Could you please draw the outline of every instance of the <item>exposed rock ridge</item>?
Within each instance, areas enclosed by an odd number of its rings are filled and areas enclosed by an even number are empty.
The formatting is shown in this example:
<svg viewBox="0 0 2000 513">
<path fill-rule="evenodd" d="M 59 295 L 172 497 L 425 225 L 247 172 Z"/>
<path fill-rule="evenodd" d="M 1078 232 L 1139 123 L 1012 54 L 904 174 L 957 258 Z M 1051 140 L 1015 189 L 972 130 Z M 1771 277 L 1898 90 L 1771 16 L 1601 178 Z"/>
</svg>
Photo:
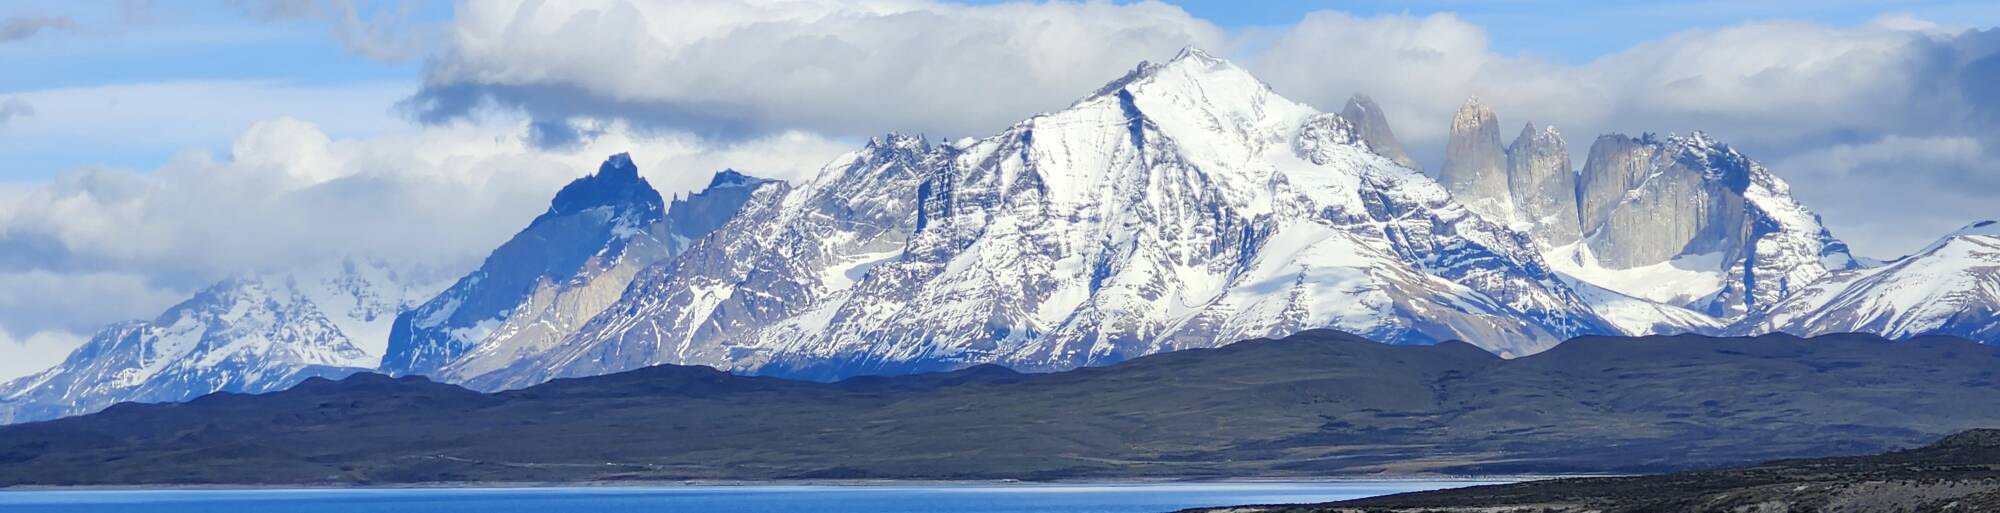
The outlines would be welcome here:
<svg viewBox="0 0 2000 513">
<path fill-rule="evenodd" d="M 1341 117 L 1352 123 L 1360 138 L 1370 150 L 1402 166 L 1415 170 L 1422 170 L 1421 165 L 1408 155 L 1403 145 L 1399 142 L 1379 105 L 1369 96 L 1357 93 L 1348 99 L 1340 113 Z"/>
</svg>

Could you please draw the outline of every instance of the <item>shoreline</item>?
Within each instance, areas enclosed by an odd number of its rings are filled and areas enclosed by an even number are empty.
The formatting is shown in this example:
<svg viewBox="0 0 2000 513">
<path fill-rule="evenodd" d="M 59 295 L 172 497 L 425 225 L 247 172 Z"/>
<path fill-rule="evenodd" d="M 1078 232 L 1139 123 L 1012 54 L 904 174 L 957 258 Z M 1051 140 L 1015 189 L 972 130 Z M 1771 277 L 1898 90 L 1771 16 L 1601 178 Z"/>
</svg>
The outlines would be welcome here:
<svg viewBox="0 0 2000 513">
<path fill-rule="evenodd" d="M 543 482 L 443 482 L 376 484 L 335 483 L 321 484 L 189 484 L 115 485 L 32 485 L 0 487 L 0 495 L 12 492 L 225 491 L 367 491 L 422 490 L 661 489 L 710 487 L 776 488 L 784 487 L 829 488 L 893 488 L 981 486 L 990 487 L 1140 486 L 1155 485 L 1224 485 L 1419 482 L 1512 483 L 1562 478 L 1615 477 L 1619 474 L 1435 475 L 1413 474 L 1390 476 L 1324 477 L 1262 477 L 1207 479 L 1095 479 L 1032 481 L 1006 479 L 968 480 L 850 479 L 800 480 L 696 480 Z"/>
</svg>

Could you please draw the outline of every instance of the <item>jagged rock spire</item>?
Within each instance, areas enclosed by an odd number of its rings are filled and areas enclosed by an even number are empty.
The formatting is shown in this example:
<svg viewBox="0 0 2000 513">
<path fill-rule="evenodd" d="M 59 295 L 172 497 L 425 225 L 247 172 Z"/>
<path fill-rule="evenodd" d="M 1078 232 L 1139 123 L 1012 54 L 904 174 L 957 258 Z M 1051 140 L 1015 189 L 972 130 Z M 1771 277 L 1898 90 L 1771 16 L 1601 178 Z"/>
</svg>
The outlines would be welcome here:
<svg viewBox="0 0 2000 513">
<path fill-rule="evenodd" d="M 1355 127 L 1361 139 L 1372 151 L 1405 167 L 1413 169 L 1421 169 L 1420 165 L 1410 157 L 1395 136 L 1379 105 L 1367 95 L 1357 93 L 1347 101 L 1340 115 Z"/>
<path fill-rule="evenodd" d="M 637 168 L 627 153 L 620 153 L 608 157 L 595 174 L 575 180 L 560 190 L 551 202 L 551 207 L 543 217 L 571 214 L 592 208 L 612 206 L 657 214 L 664 207 L 662 197 L 645 179 L 639 176 Z"/>
<path fill-rule="evenodd" d="M 641 176 L 629 155 L 621 153 L 608 157 L 594 174 L 576 179 L 562 188 L 551 201 L 550 209 L 492 252 L 475 272 L 460 279 L 437 297 L 397 316 L 382 363 L 382 370 L 395 375 L 433 375 L 462 356 L 491 342 L 480 326 L 499 326 L 513 317 L 532 294 L 549 283 L 566 283 L 623 259 L 636 242 L 651 259 L 657 237 L 651 228 L 664 216 L 665 205 L 659 193 Z"/>
<path fill-rule="evenodd" d="M 1514 200 L 1517 219 L 1528 222 L 1530 234 L 1540 243 L 1552 246 L 1563 246 L 1576 242 L 1581 237 L 1576 196 L 1576 180 L 1565 141 L 1553 126 L 1540 128 L 1531 122 L 1526 124 L 1507 151 L 1509 190 Z"/>
<path fill-rule="evenodd" d="M 1468 98 L 1454 116 L 1444 164 L 1439 175 L 1439 180 L 1453 196 L 1477 214 L 1502 224 L 1511 222 L 1513 217 L 1513 202 L 1508 186 L 1506 153 L 1501 144 L 1497 118 L 1493 111 L 1482 104 L 1476 97 Z"/>
</svg>

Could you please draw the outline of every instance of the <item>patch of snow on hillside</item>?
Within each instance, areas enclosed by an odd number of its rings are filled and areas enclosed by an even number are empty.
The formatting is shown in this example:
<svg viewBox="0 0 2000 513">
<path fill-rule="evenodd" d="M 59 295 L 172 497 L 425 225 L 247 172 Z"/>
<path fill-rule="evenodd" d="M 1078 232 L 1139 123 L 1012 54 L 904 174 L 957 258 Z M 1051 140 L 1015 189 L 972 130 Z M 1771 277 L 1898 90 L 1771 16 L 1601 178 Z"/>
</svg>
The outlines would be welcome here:
<svg viewBox="0 0 2000 513">
<path fill-rule="evenodd" d="M 1622 295 L 1668 305 L 1685 305 L 1713 295 L 1724 287 L 1727 274 L 1722 271 L 1722 253 L 1713 253 L 1685 256 L 1666 262 L 1627 269 L 1614 269 L 1601 266 L 1586 244 L 1578 243 L 1555 248 L 1543 256 L 1546 262 L 1556 271 L 1567 276 Z"/>
</svg>

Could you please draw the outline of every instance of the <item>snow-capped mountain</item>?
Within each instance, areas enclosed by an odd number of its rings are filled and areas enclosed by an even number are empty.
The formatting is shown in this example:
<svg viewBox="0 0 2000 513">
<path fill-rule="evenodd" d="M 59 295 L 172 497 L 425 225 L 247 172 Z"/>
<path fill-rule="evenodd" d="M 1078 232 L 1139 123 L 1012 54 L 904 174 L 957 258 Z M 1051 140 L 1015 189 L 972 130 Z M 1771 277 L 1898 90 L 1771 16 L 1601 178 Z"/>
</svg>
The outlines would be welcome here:
<svg viewBox="0 0 2000 513">
<path fill-rule="evenodd" d="M 1944 237 L 1915 254 L 1872 268 L 1839 271 L 1817 281 L 1734 330 L 1743 333 L 1785 332 L 1804 335 L 1846 332 L 1867 332 L 1900 339 L 1923 335 L 1951 335 L 1989 343 L 2000 343 L 2000 222 L 1981 221 Z"/>
<path fill-rule="evenodd" d="M 97 411 L 119 402 L 176 402 L 215 392 L 257 393 L 283 389 L 312 376 L 339 377 L 375 367 L 395 313 L 438 289 L 418 276 L 401 274 L 380 263 L 351 261 L 285 274 L 244 275 L 223 280 L 148 321 L 121 322 L 102 329 L 56 367 L 0 385 L 0 423 L 32 421 Z"/>
<path fill-rule="evenodd" d="M 627 154 L 610 156 L 595 174 L 573 181 L 556 194 L 548 210 L 492 253 L 481 267 L 426 303 L 397 317 L 381 368 L 393 374 L 421 374 L 478 387 L 485 375 L 547 350 L 617 300 L 641 269 L 681 253 L 688 245 L 731 217 L 765 181 L 728 170 L 716 175 L 704 191 L 667 204 L 639 173 Z"/>
<path fill-rule="evenodd" d="M 644 271 L 621 300 L 545 356 L 519 362 L 504 386 L 522 386 L 558 377 L 599 374 L 659 363 L 693 364 L 817 378 L 949 368 L 990 361 L 1028 370 L 1064 369 L 1317 327 L 1336 327 L 1390 342 L 1417 343 L 1463 338 L 1505 355 L 1530 354 L 1576 334 L 1616 332 L 1548 268 L 1526 237 L 1468 212 L 1434 181 L 1369 150 L 1353 123 L 1283 98 L 1235 65 L 1190 49 L 1166 64 L 1145 64 L 1062 111 L 1036 116 L 992 137 L 952 144 L 893 134 L 834 161 L 808 185 L 762 188 L 743 213 L 677 258 Z"/>
</svg>

